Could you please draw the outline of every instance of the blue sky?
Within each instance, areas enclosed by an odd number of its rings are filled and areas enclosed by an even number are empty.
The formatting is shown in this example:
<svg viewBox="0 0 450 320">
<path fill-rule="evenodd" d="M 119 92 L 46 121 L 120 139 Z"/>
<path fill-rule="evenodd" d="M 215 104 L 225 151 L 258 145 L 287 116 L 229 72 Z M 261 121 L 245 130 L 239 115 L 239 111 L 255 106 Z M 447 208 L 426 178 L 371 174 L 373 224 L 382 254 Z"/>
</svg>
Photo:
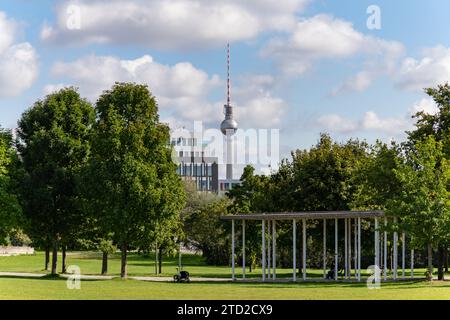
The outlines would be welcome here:
<svg viewBox="0 0 450 320">
<path fill-rule="evenodd" d="M 450 79 L 450 24 L 447 14 L 450 10 L 450 2 L 441 0 L 422 1 L 416 0 L 376 1 L 354 0 L 251 0 L 247 1 L 165 0 L 62 1 L 46 0 L 34 1 L 0 1 L 0 112 L 1 127 L 14 128 L 22 112 L 47 93 L 66 85 L 78 86 L 82 95 L 94 102 L 99 93 L 117 80 L 147 83 L 160 104 L 161 118 L 174 126 L 190 125 L 195 120 L 204 120 L 207 126 L 218 126 L 225 100 L 225 51 L 227 41 L 232 45 L 232 99 L 236 107 L 236 116 L 241 128 L 277 128 L 281 131 L 280 141 L 283 157 L 295 148 L 307 148 L 316 142 L 320 132 L 328 132 L 336 139 L 343 140 L 353 137 L 373 141 L 405 138 L 403 132 L 412 127 L 411 114 L 419 109 L 434 113 L 436 108 L 421 89 Z M 381 30 L 367 29 L 367 8 L 371 5 L 379 6 L 381 14 Z M 66 22 L 75 17 L 80 23 L 79 28 L 69 29 Z M 79 16 L 67 12 L 70 5 L 80 9 Z"/>
</svg>

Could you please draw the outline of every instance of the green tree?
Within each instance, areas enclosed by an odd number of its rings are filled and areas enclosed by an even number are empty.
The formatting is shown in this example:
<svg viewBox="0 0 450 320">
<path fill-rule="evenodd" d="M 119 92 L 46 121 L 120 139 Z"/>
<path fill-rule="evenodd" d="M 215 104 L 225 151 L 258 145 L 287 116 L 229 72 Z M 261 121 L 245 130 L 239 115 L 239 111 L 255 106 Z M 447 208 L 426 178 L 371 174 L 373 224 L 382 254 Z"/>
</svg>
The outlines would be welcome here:
<svg viewBox="0 0 450 320">
<path fill-rule="evenodd" d="M 365 161 L 367 157 L 367 144 L 362 142 L 351 140 L 344 144 L 333 142 L 329 135 L 322 134 L 319 143 L 314 147 L 309 150 L 298 150 L 292 154 L 293 158 L 290 164 L 292 175 L 292 184 L 288 191 L 291 195 L 291 210 L 298 211 L 341 210 L 349 210 L 358 186 L 354 182 L 353 177 L 361 161 Z"/>
<path fill-rule="evenodd" d="M 11 173 L 14 169 L 14 164 L 17 163 L 17 154 L 13 147 L 11 132 L 1 129 L 0 127 L 0 244 L 5 243 L 7 235 L 20 225 L 20 220 L 21 208 L 18 201 L 17 195 L 14 189 L 13 182 L 11 178 Z"/>
<path fill-rule="evenodd" d="M 446 158 L 450 160 L 450 85 L 446 83 L 433 88 L 428 88 L 424 90 L 433 100 L 437 106 L 438 110 L 433 114 L 429 114 L 425 112 L 420 112 L 415 115 L 416 121 L 416 128 L 412 131 L 408 133 L 408 143 L 412 148 L 417 141 L 421 141 L 429 136 L 433 136 L 436 141 L 442 141 Z M 444 261 L 446 271 L 448 271 L 448 249 L 450 245 L 450 243 L 442 244 L 438 251 L 438 261 Z"/>
<path fill-rule="evenodd" d="M 415 130 L 408 132 L 408 138 L 412 146 L 418 141 L 423 140 L 429 136 L 433 136 L 436 141 L 444 141 L 444 151 L 447 158 L 450 158 L 450 142 L 449 138 L 450 130 L 450 86 L 447 82 L 446 84 L 440 85 L 436 88 L 428 88 L 424 90 L 434 101 L 438 108 L 438 112 L 434 114 L 429 114 L 425 112 L 418 112 L 414 117 L 416 120 L 416 126 Z"/>
<path fill-rule="evenodd" d="M 176 166 L 172 160 L 169 144 L 169 127 L 159 122 L 158 109 L 155 99 L 146 86 L 127 83 L 116 83 L 112 89 L 103 93 L 96 104 L 97 121 L 94 127 L 92 139 L 92 150 L 85 181 L 88 192 L 87 196 L 96 201 L 101 226 L 105 228 L 104 232 L 111 232 L 121 251 L 121 278 L 127 277 L 127 253 L 130 248 L 139 246 L 157 224 L 164 224 L 178 214 L 184 204 L 184 193 L 180 178 L 176 173 Z"/>
<path fill-rule="evenodd" d="M 185 223 L 186 233 L 192 246 L 202 251 L 203 256 L 208 264 L 221 265 L 225 265 L 229 263 L 230 253 L 229 223 L 220 220 L 220 217 L 227 214 L 227 210 L 230 204 L 229 200 L 225 197 L 217 197 L 214 201 L 204 204 L 192 212 L 186 219 Z"/>
<path fill-rule="evenodd" d="M 257 213 L 269 211 L 273 207 L 271 204 L 269 177 L 259 175 L 255 175 L 255 170 L 251 165 L 244 168 L 241 178 L 241 184 L 236 186 L 226 194 L 232 201 L 232 202 L 228 209 L 229 213 L 234 214 L 244 214 Z M 246 254 L 249 270 L 251 272 L 257 261 L 261 248 L 261 231 L 260 225 L 253 223 L 248 223 L 246 226 Z"/>
<path fill-rule="evenodd" d="M 401 185 L 394 171 L 397 167 L 398 159 L 401 153 L 401 147 L 393 142 L 390 145 L 377 141 L 370 149 L 364 161 L 359 161 L 353 179 L 354 185 L 356 186 L 351 208 L 359 210 L 385 210 L 387 201 L 393 198 L 401 192 Z"/>
<path fill-rule="evenodd" d="M 403 158 L 398 158 L 397 167 L 394 171 L 396 178 L 400 183 L 401 191 L 395 198 L 387 202 L 387 213 L 391 216 L 395 216 L 399 218 L 398 228 L 407 232 L 412 238 L 412 246 L 417 248 L 426 247 L 428 263 L 428 278 L 432 280 L 433 270 L 433 250 L 448 241 L 450 224 L 450 201 L 448 189 L 450 179 L 450 165 L 444 154 L 442 142 L 438 142 L 431 136 L 423 140 L 416 142 L 413 150 L 406 148 Z"/>
<path fill-rule="evenodd" d="M 65 245 L 71 241 L 79 228 L 84 215 L 80 207 L 76 190 L 76 178 L 80 170 L 84 166 L 89 155 L 89 138 L 91 127 L 94 121 L 94 111 L 92 107 L 86 100 L 81 98 L 75 88 L 65 88 L 38 101 L 28 110 L 23 115 L 19 122 L 18 135 L 18 148 L 23 164 L 24 172 L 21 191 L 24 214 L 28 221 L 29 235 L 36 244 L 52 242 L 53 252 L 51 274 L 57 274 L 57 253 L 61 243 Z M 63 262 L 63 272 L 65 266 Z"/>
</svg>

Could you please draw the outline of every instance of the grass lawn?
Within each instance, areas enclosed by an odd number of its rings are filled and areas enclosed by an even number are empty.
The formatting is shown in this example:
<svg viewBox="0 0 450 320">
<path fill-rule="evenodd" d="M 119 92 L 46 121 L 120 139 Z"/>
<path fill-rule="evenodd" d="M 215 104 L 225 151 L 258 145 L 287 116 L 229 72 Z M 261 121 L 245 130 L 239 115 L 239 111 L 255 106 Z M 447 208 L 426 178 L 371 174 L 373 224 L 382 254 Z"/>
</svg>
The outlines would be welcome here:
<svg viewBox="0 0 450 320">
<path fill-rule="evenodd" d="M 82 280 L 81 285 L 81 290 L 67 290 L 66 279 L 54 279 L 44 278 L 40 279 L 24 278 L 0 277 L 0 299 L 241 299 L 348 299 L 450 299 L 450 282 L 407 282 L 382 284 L 381 290 L 369 290 L 364 283 L 278 283 L 274 284 L 264 283 L 206 283 L 208 277 L 230 278 L 230 267 L 224 267 L 206 266 L 202 258 L 196 255 L 183 255 L 183 264 L 193 277 L 205 277 L 205 282 L 182 284 L 159 282 L 146 282 L 134 280 Z M 11 272 L 43 273 L 43 252 L 28 256 L 0 257 L 0 271 Z M 79 265 L 83 274 L 98 275 L 101 267 L 101 256 L 96 253 L 75 253 L 68 253 L 68 265 Z M 154 276 L 154 258 L 131 254 L 129 258 L 129 275 L 134 276 Z M 176 271 L 177 257 L 168 257 L 164 260 L 162 276 L 172 276 Z M 113 255 L 110 260 L 110 274 L 115 275 L 119 273 L 120 255 Z M 278 270 L 279 277 L 291 277 L 291 269 Z M 307 277 L 320 277 L 322 273 L 318 270 L 310 270 Z M 259 268 L 250 275 L 256 278 L 260 273 Z M 423 270 L 416 270 L 416 275 L 423 275 Z"/>
<path fill-rule="evenodd" d="M 55 280 L 45 279 L 0 278 L 0 299 L 151 299 L 179 299 L 184 300 L 207 299 L 235 299 L 239 300 L 254 299 L 280 299 L 309 300 L 313 299 L 326 300 L 330 299 L 345 300 L 400 299 L 450 299 L 450 283 L 438 282 L 433 283 L 417 282 L 383 284 L 380 290 L 370 290 L 363 284 L 353 284 L 311 283 L 291 284 L 233 283 L 196 283 L 184 284 L 149 282 L 133 280 L 108 280 L 82 281 L 80 290 L 69 290 L 66 286 L 66 280 L 60 279 Z"/>
<path fill-rule="evenodd" d="M 0 257 L 0 272 L 46 273 L 44 269 L 44 252 L 38 252 L 33 255 L 26 255 L 6 257 Z M 231 278 L 231 268 L 228 266 L 213 266 L 207 265 L 201 256 L 193 254 L 186 254 L 182 256 L 182 263 L 185 270 L 189 271 L 192 277 L 209 278 Z M 67 265 L 76 265 L 80 267 L 82 274 L 89 275 L 99 275 L 101 270 L 101 264 L 102 258 L 100 253 L 94 252 L 69 252 L 67 255 Z M 155 276 L 155 268 L 154 255 L 147 256 L 131 253 L 128 256 L 128 275 L 133 276 Z M 163 259 L 162 274 L 157 276 L 171 277 L 176 273 L 178 265 L 178 256 L 169 257 Z M 120 275 L 120 254 L 112 254 L 108 261 L 109 266 L 108 275 Z M 277 277 L 292 277 L 292 268 L 281 269 L 277 267 Z M 308 278 L 320 278 L 324 275 L 322 270 L 316 270 L 312 269 L 308 271 Z M 250 274 L 247 267 L 246 278 L 261 278 L 261 270 L 259 267 Z M 415 269 L 415 275 L 420 277 L 424 275 L 425 269 Z M 242 267 L 236 266 L 236 275 L 239 279 L 242 273 Z M 61 256 L 58 256 L 58 270 L 60 270 Z M 362 270 L 362 275 L 365 276 L 365 270 Z M 407 270 L 407 276 L 409 276 L 409 270 Z"/>
</svg>

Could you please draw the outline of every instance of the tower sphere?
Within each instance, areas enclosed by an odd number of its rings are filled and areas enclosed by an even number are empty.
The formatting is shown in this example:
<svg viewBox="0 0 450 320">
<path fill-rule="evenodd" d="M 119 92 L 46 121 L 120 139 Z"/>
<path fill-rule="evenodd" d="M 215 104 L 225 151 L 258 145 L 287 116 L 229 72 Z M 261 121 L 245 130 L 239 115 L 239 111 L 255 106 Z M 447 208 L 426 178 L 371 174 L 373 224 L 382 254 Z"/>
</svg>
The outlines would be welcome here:
<svg viewBox="0 0 450 320">
<path fill-rule="evenodd" d="M 225 119 L 221 124 L 221 130 L 224 135 L 227 135 L 228 130 L 232 130 L 231 135 L 235 134 L 238 128 L 238 126 L 237 122 L 233 119 Z"/>
</svg>

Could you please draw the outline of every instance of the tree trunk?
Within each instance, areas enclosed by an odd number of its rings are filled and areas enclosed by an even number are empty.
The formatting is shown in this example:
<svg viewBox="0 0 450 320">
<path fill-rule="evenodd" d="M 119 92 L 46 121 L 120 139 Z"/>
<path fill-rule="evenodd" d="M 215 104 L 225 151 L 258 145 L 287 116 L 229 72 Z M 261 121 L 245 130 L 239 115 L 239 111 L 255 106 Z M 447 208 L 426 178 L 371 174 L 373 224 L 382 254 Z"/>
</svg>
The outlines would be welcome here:
<svg viewBox="0 0 450 320">
<path fill-rule="evenodd" d="M 45 266 L 44 270 L 47 271 L 49 270 L 50 256 L 50 246 L 46 246 L 45 251 Z"/>
<path fill-rule="evenodd" d="M 126 244 L 122 244 L 121 247 L 121 278 L 123 279 L 127 278 L 127 246 Z"/>
<path fill-rule="evenodd" d="M 58 251 L 58 241 L 56 238 L 53 242 L 52 262 L 51 270 L 51 274 L 53 275 L 57 275 L 57 269 Z"/>
<path fill-rule="evenodd" d="M 162 264 L 163 256 L 162 258 L 163 250 L 160 246 L 159 251 L 159 260 L 158 258 L 159 269 L 158 273 L 161 274 L 162 272 Z"/>
<path fill-rule="evenodd" d="M 157 276 L 158 272 L 158 248 L 156 243 L 155 245 L 155 273 Z M 177 270 L 180 271 L 182 270 Z"/>
<path fill-rule="evenodd" d="M 108 253 L 106 252 L 102 252 L 102 265 L 101 274 L 104 275 L 108 273 Z"/>
<path fill-rule="evenodd" d="M 444 250 L 444 269 L 447 274 L 449 272 L 448 265 L 448 250 L 447 246 Z"/>
<path fill-rule="evenodd" d="M 428 265 L 428 274 L 427 279 L 428 281 L 432 281 L 433 277 L 433 251 L 431 243 L 428 243 L 427 246 Z"/>
<path fill-rule="evenodd" d="M 443 267 L 444 263 L 444 248 L 441 246 L 439 246 L 438 251 L 438 279 L 439 281 L 443 281 L 444 279 L 444 271 Z"/>
<path fill-rule="evenodd" d="M 62 246 L 62 260 L 61 273 L 65 274 L 67 270 L 66 265 L 66 248 L 67 250 L 66 246 Z"/>
</svg>

